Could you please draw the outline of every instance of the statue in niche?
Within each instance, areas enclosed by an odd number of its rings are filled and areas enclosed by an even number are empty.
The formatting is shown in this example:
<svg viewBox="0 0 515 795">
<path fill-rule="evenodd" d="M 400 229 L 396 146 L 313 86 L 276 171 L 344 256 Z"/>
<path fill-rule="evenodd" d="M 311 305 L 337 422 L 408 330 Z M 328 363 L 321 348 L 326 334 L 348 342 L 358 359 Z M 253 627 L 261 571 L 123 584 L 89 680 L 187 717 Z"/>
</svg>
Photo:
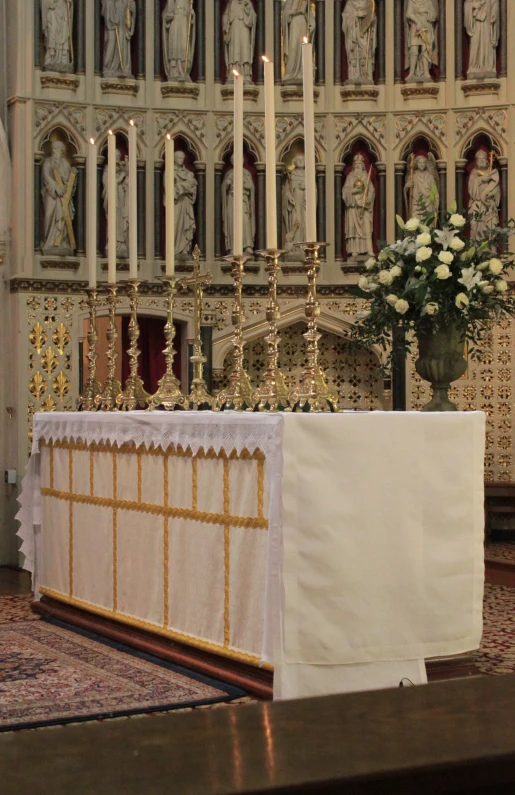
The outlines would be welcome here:
<svg viewBox="0 0 515 795">
<path fill-rule="evenodd" d="M 474 166 L 469 175 L 468 186 L 469 197 L 468 210 L 471 217 L 480 213 L 480 217 L 471 219 L 471 225 L 470 229 L 472 238 L 480 238 L 486 236 L 491 229 L 499 225 L 499 208 L 501 199 L 500 180 L 499 171 L 493 166 L 493 151 L 490 156 L 481 148 L 476 154 Z"/>
<path fill-rule="evenodd" d="M 283 84 L 302 84 L 302 46 L 304 37 L 311 38 L 316 26 L 315 19 L 311 6 L 311 0 L 285 0 L 282 15 L 282 28 L 284 63 L 284 71 Z"/>
<path fill-rule="evenodd" d="M 129 165 L 128 157 L 122 162 L 121 153 L 117 148 L 116 153 L 116 188 L 117 192 L 116 205 L 116 248 L 117 256 L 124 258 L 128 257 L 129 245 Z M 103 189 L 102 193 L 103 205 L 106 216 L 108 215 L 108 165 L 107 162 L 103 170 L 102 181 Z M 110 243 L 108 238 L 106 248 L 106 257 Z"/>
<path fill-rule="evenodd" d="M 44 238 L 42 244 L 42 249 L 45 254 L 54 254 L 58 256 L 65 256 L 72 255 L 76 248 L 76 244 L 73 226 L 73 220 L 75 213 L 73 198 L 76 188 L 77 169 L 71 165 L 65 154 L 65 144 L 61 141 L 54 141 L 51 145 L 51 155 L 45 159 L 42 168 L 42 196 L 44 208 Z"/>
<path fill-rule="evenodd" d="M 194 211 L 194 204 L 196 200 L 198 183 L 194 174 L 185 166 L 185 153 L 177 150 L 174 155 L 175 213 L 174 234 L 174 249 L 178 258 L 187 259 L 191 254 L 196 225 Z"/>
<path fill-rule="evenodd" d="M 306 214 L 305 169 L 305 155 L 298 155 L 293 158 L 292 164 L 287 173 L 287 178 L 283 190 L 283 199 L 282 204 L 285 233 L 284 248 L 289 256 L 296 254 L 297 260 L 302 258 L 300 249 L 296 248 L 296 244 L 306 242 L 306 228 L 305 224 Z"/>
<path fill-rule="evenodd" d="M 348 84 L 372 84 L 377 42 L 377 19 L 374 0 L 347 0 L 342 16 L 342 28 L 345 38 L 345 45 L 348 67 Z"/>
<path fill-rule="evenodd" d="M 405 82 L 431 81 L 430 67 L 438 64 L 438 32 L 439 10 L 438 0 L 406 0 L 405 7 L 405 25 L 406 61 L 409 66 L 409 72 Z"/>
<path fill-rule="evenodd" d="M 466 31 L 470 39 L 470 48 L 469 65 L 467 73 L 467 78 L 489 78 L 497 76 L 497 48 L 500 37 L 500 0 L 465 0 L 464 7 L 464 22 Z"/>
<path fill-rule="evenodd" d="M 438 172 L 434 155 L 430 151 L 427 156 L 411 154 L 409 173 L 404 186 L 404 194 L 407 218 L 414 217 L 422 219 L 431 214 L 437 215 L 439 208 Z"/>
<path fill-rule="evenodd" d="M 110 78 L 133 78 L 131 62 L 131 40 L 135 30 L 136 16 L 136 5 L 135 0 L 102 0 L 102 13 L 105 19 L 105 33 L 103 71 L 103 77 Z"/>
<path fill-rule="evenodd" d="M 254 250 L 255 228 L 255 188 L 251 172 L 244 166 L 243 173 L 243 253 L 252 254 Z M 233 235 L 234 171 L 232 167 L 226 173 L 222 182 L 222 216 L 225 240 L 225 245 L 227 252 L 233 252 Z M 231 155 L 231 164 L 234 165 L 234 157 Z"/>
<path fill-rule="evenodd" d="M 342 192 L 342 196 L 345 206 L 345 237 L 348 256 L 355 257 L 374 254 L 373 243 L 373 216 L 375 201 L 375 189 L 371 179 L 372 165 L 367 172 L 363 155 L 359 153 L 354 156 L 351 170 L 347 176 Z"/>
<path fill-rule="evenodd" d="M 222 18 L 225 56 L 227 71 L 226 83 L 233 82 L 234 78 L 232 70 L 237 70 L 244 78 L 244 82 L 252 83 L 252 67 L 254 55 L 257 16 L 251 0 L 229 0 Z"/>
<path fill-rule="evenodd" d="M 191 82 L 190 74 L 192 69 L 196 35 L 196 17 L 193 8 L 193 0 L 168 0 L 167 5 L 163 12 L 163 55 L 165 72 L 169 81 L 186 82 Z"/>
<path fill-rule="evenodd" d="M 72 41 L 73 19 L 73 0 L 41 0 L 42 29 L 43 33 L 45 51 L 44 70 L 60 72 L 73 72 L 73 46 Z"/>
</svg>

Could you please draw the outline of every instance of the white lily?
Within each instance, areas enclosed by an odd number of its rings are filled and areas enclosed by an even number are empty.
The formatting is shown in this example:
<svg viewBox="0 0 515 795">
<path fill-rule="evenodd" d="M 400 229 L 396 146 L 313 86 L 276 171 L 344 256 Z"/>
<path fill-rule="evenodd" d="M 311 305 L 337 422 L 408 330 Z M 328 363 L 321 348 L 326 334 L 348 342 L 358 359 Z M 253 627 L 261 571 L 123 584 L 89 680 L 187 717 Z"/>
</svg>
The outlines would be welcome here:
<svg viewBox="0 0 515 795">
<path fill-rule="evenodd" d="M 467 268 L 461 269 L 462 277 L 457 280 L 460 283 L 464 285 L 466 289 L 470 292 L 473 288 L 481 282 L 482 278 L 482 272 L 477 272 L 474 266 Z"/>
</svg>

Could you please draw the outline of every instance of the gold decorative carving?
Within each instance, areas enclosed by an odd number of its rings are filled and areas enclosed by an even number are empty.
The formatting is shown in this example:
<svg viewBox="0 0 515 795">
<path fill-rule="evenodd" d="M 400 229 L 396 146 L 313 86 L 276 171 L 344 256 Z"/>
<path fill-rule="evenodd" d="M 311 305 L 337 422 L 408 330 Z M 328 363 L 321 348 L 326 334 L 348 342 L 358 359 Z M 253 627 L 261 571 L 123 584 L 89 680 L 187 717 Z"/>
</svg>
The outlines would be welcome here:
<svg viewBox="0 0 515 795">
<path fill-rule="evenodd" d="M 44 328 L 38 320 L 29 335 L 29 341 L 31 342 L 32 346 L 36 348 L 37 353 L 39 354 L 43 348 L 48 338 L 47 334 Z"/>
<path fill-rule="evenodd" d="M 71 337 L 69 332 L 63 323 L 60 323 L 57 327 L 52 335 L 52 339 L 58 350 L 61 355 L 64 353 L 64 350 L 68 345 L 70 343 Z"/>
<path fill-rule="evenodd" d="M 244 99 L 253 101 L 257 101 L 259 94 L 259 87 L 246 84 L 244 87 Z M 221 95 L 222 99 L 226 100 L 233 99 L 234 95 L 234 90 L 233 86 L 230 85 L 221 87 Z"/>
<path fill-rule="evenodd" d="M 62 89 L 76 91 L 80 83 L 79 77 L 63 76 L 56 74 L 42 74 L 40 77 L 40 83 L 43 88 L 47 88 Z"/>
<path fill-rule="evenodd" d="M 465 97 L 472 96 L 493 94 L 494 95 L 498 95 L 500 90 L 500 81 L 488 81 L 484 82 L 480 82 L 462 83 L 461 86 L 463 93 Z"/>
<path fill-rule="evenodd" d="M 369 101 L 371 100 L 376 101 L 379 95 L 379 89 L 375 88 L 342 87 L 340 90 L 341 99 L 345 102 L 354 100 L 361 101 Z"/>
<path fill-rule="evenodd" d="M 39 399 L 47 390 L 47 383 L 39 371 L 37 371 L 29 382 L 29 390 L 33 396 Z"/>
<path fill-rule="evenodd" d="M 191 97 L 195 98 L 199 96 L 200 90 L 199 86 L 193 83 L 188 83 L 184 82 L 182 83 L 166 83 L 161 86 L 161 93 L 163 98 L 170 97 Z"/>
<path fill-rule="evenodd" d="M 77 271 L 80 266 L 80 260 L 64 259 L 55 258 L 57 259 L 48 259 L 40 260 L 40 265 L 42 269 L 46 270 L 50 269 L 55 270 L 65 270 Z"/>
<path fill-rule="evenodd" d="M 48 396 L 45 401 L 41 404 L 41 410 L 43 411 L 52 412 L 50 411 L 55 411 L 57 407 L 57 403 L 56 402 L 52 396 Z"/>
<path fill-rule="evenodd" d="M 409 85 L 401 87 L 401 94 L 405 99 L 418 98 L 437 98 L 439 93 L 439 85 Z"/>
<path fill-rule="evenodd" d="M 136 96 L 139 91 L 139 85 L 138 81 L 128 80 L 122 82 L 117 80 L 110 80 L 106 79 L 101 81 L 101 89 L 103 93 L 108 94 L 108 93 L 122 95 L 129 95 Z"/>
<path fill-rule="evenodd" d="M 45 352 L 41 358 L 41 366 L 44 371 L 47 375 L 51 375 L 57 368 L 59 358 L 52 347 L 48 347 Z"/>
<path fill-rule="evenodd" d="M 70 382 L 63 372 L 59 372 L 52 385 L 53 390 L 56 395 L 62 400 L 69 393 L 70 387 Z"/>
<path fill-rule="evenodd" d="M 302 85 L 294 85 L 292 86 L 283 86 L 280 91 L 281 96 L 284 101 L 303 101 L 303 89 Z M 313 93 L 314 93 L 314 100 L 317 101 L 320 93 L 316 88 Z"/>
</svg>

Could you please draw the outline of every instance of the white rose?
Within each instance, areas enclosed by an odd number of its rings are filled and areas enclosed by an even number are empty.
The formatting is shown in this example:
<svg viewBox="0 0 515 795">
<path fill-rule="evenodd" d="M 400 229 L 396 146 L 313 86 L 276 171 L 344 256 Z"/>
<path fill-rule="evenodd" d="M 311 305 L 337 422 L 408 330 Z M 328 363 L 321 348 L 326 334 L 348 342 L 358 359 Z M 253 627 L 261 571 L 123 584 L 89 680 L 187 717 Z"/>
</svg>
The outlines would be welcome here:
<svg viewBox="0 0 515 795">
<path fill-rule="evenodd" d="M 487 285 L 482 288 L 482 292 L 487 295 L 492 293 L 494 290 L 494 289 L 493 285 Z"/>
<path fill-rule="evenodd" d="M 457 227 L 462 227 L 466 224 L 466 219 L 461 214 L 455 213 L 450 216 L 449 221 L 452 226 Z"/>
<path fill-rule="evenodd" d="M 388 257 L 388 255 L 385 251 L 381 251 L 378 256 L 378 260 L 381 262 L 383 262 L 387 261 Z"/>
<path fill-rule="evenodd" d="M 358 285 L 361 290 L 366 290 L 368 286 L 368 279 L 366 276 L 363 275 L 359 278 Z"/>
<path fill-rule="evenodd" d="M 460 238 L 456 237 L 455 237 L 450 243 L 449 247 L 454 251 L 458 252 L 462 250 L 465 246 L 466 245 Z"/>
<path fill-rule="evenodd" d="M 454 256 L 451 252 L 447 251 L 443 251 L 438 254 L 438 259 L 442 262 L 447 265 L 451 264 L 454 258 Z"/>
<path fill-rule="evenodd" d="M 424 246 L 418 249 L 416 253 L 416 258 L 417 262 L 428 260 L 432 255 L 432 248 Z"/>
<path fill-rule="evenodd" d="M 393 278 L 389 270 L 381 270 L 378 275 L 378 279 L 381 285 L 390 285 L 393 280 Z"/>
<path fill-rule="evenodd" d="M 392 278 L 396 278 L 402 274 L 402 268 L 398 265 L 396 265 L 391 268 L 390 273 L 392 277 Z"/>
<path fill-rule="evenodd" d="M 372 292 L 378 289 L 379 285 L 377 283 L 371 282 L 370 282 L 367 289 L 368 291 Z"/>
<path fill-rule="evenodd" d="M 405 229 L 409 231 L 415 231 L 419 228 L 420 224 L 420 220 L 416 217 L 412 217 L 407 221 L 405 225 Z"/>
<path fill-rule="evenodd" d="M 395 311 L 399 313 L 400 314 L 405 314 L 408 310 L 409 309 L 409 305 L 407 301 L 403 299 L 399 299 L 394 305 Z"/>
<path fill-rule="evenodd" d="M 371 270 L 375 267 L 377 263 L 375 258 L 374 257 L 370 257 L 365 263 L 365 267 L 367 270 Z"/>
<path fill-rule="evenodd" d="M 446 264 L 442 264 L 435 268 L 435 273 L 438 279 L 444 280 L 450 277 L 451 273 L 449 268 Z"/>
<path fill-rule="evenodd" d="M 391 306 L 395 306 L 399 299 L 395 294 L 389 294 L 386 298 L 386 302 Z"/>
<path fill-rule="evenodd" d="M 492 258 L 489 262 L 489 269 L 492 274 L 498 275 L 502 272 L 503 268 L 503 264 L 500 260 L 496 258 Z"/>
<path fill-rule="evenodd" d="M 416 241 L 417 245 L 422 246 L 429 246 L 431 243 L 431 236 L 428 232 L 423 232 L 416 237 Z"/>
<path fill-rule="evenodd" d="M 438 312 L 439 308 L 438 304 L 435 302 L 430 302 L 425 306 L 425 310 L 427 314 L 432 315 L 436 314 Z"/>
<path fill-rule="evenodd" d="M 496 282 L 495 287 L 496 291 L 499 292 L 504 292 L 506 291 L 508 287 L 507 282 L 503 279 L 501 279 Z"/>
<path fill-rule="evenodd" d="M 462 309 L 466 307 L 469 303 L 469 299 L 465 293 L 460 293 L 456 296 L 455 301 L 455 303 L 457 307 L 457 308 Z"/>
</svg>

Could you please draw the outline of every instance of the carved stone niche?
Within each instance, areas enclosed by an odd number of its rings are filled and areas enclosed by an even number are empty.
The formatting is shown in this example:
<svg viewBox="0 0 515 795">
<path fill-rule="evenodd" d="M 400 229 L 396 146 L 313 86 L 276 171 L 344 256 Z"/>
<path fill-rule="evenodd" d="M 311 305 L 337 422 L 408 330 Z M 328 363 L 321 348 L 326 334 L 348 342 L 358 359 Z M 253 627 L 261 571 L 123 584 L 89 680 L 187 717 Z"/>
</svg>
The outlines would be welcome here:
<svg viewBox="0 0 515 795">
<path fill-rule="evenodd" d="M 441 78 L 440 61 L 445 41 L 444 28 L 441 10 L 442 4 L 440 0 L 426 0 L 421 5 L 420 0 L 415 4 L 410 0 L 404 0 L 403 7 L 403 16 L 399 23 L 400 30 L 397 45 L 402 47 L 401 61 L 404 84 L 401 90 L 401 94 L 405 100 L 437 99 L 439 94 L 439 87 L 438 82 Z M 408 11 L 413 15 L 408 20 Z M 435 22 L 434 17 L 435 10 L 437 18 Z"/>
<path fill-rule="evenodd" d="M 377 9 L 375 3 L 371 0 L 348 0 L 344 5 L 341 19 L 336 19 L 335 24 L 342 25 L 341 71 L 344 84 L 340 91 L 341 97 L 344 102 L 351 101 L 375 101 L 379 95 L 379 90 L 375 85 L 377 78 Z"/>
<path fill-rule="evenodd" d="M 361 270 L 368 258 L 377 254 L 380 223 L 380 208 L 385 199 L 381 194 L 377 161 L 377 157 L 366 140 L 358 137 L 346 150 L 343 156 L 342 194 L 334 199 L 338 202 L 336 223 L 340 225 L 342 238 L 343 270 L 348 271 Z"/>
<path fill-rule="evenodd" d="M 79 186 L 79 176 L 77 146 L 64 129 L 57 127 L 48 134 L 41 147 L 42 151 L 36 158 L 35 169 L 36 173 L 35 200 L 36 215 L 35 224 L 38 244 L 46 261 L 55 258 L 55 264 L 62 263 L 63 258 L 73 257 L 78 248 L 77 241 L 78 233 L 85 223 L 81 213 L 77 213 L 77 203 L 81 203 L 83 184 Z"/>
<path fill-rule="evenodd" d="M 163 98 L 172 97 L 197 98 L 201 89 L 197 84 L 197 48 L 204 45 L 200 39 L 197 24 L 197 0 L 179 0 L 179 2 L 167 0 L 160 0 L 161 15 L 160 22 L 160 38 L 158 45 L 160 54 L 161 92 Z"/>
<path fill-rule="evenodd" d="M 508 174 L 507 169 L 507 158 L 502 157 L 497 142 L 487 133 L 477 133 L 469 142 L 465 149 L 464 157 L 457 168 L 456 178 L 457 180 L 458 202 L 461 198 L 462 207 L 473 216 L 478 214 L 478 218 L 472 218 L 470 226 L 471 237 L 482 237 L 488 233 L 488 229 L 506 223 L 508 210 L 507 203 Z"/>
<path fill-rule="evenodd" d="M 281 203 L 282 237 L 282 247 L 285 251 L 284 259 L 285 263 L 284 272 L 292 272 L 293 267 L 290 263 L 303 263 L 304 259 L 303 251 L 299 244 L 306 241 L 305 222 L 306 207 L 305 202 L 305 173 L 304 142 L 303 138 L 296 138 L 286 147 L 282 155 L 281 162 L 283 169 L 283 175 Z"/>
</svg>

